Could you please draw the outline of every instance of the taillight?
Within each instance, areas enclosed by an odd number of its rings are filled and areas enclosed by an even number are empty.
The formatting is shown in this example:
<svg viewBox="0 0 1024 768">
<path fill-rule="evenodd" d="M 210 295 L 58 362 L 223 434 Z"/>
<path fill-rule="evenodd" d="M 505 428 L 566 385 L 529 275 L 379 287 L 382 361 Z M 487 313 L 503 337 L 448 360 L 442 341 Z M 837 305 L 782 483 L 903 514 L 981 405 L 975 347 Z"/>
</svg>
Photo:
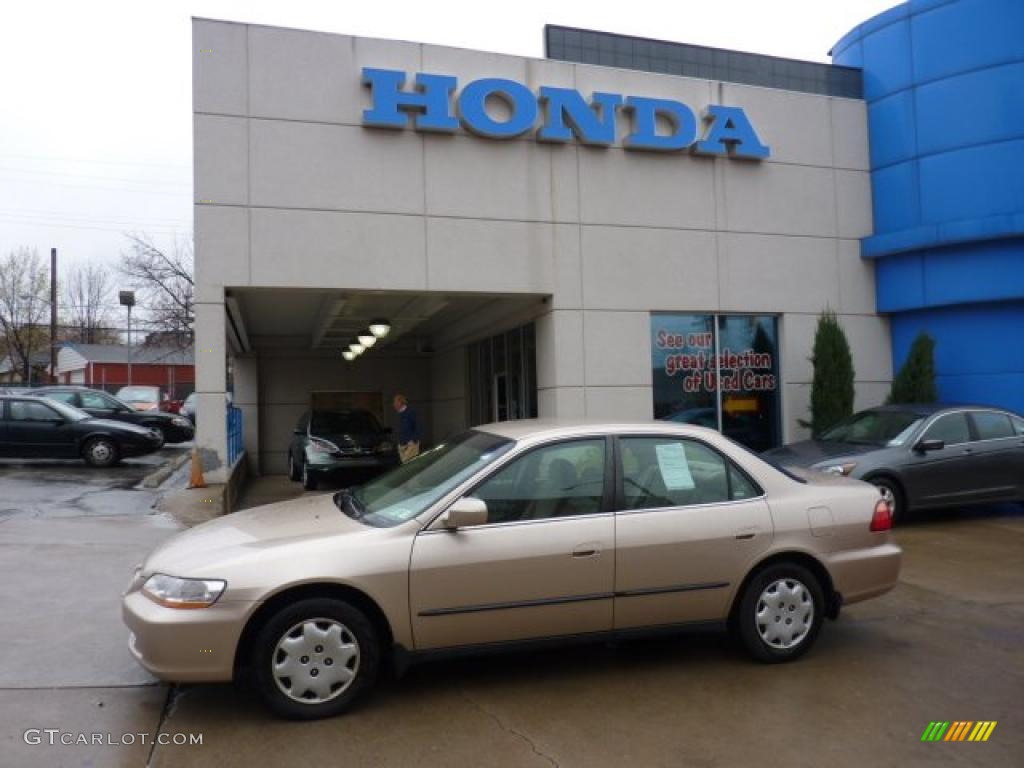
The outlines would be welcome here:
<svg viewBox="0 0 1024 768">
<path fill-rule="evenodd" d="M 876 502 L 870 526 L 870 532 L 882 532 L 891 530 L 892 526 L 892 512 L 888 503 L 884 499 L 880 499 Z"/>
</svg>

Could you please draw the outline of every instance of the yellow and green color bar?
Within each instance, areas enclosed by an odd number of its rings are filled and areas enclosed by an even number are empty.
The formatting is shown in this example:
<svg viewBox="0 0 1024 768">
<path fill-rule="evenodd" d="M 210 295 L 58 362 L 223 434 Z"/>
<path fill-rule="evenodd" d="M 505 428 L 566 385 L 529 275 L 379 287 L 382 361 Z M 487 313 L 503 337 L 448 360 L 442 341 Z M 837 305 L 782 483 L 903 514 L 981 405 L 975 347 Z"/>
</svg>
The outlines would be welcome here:
<svg viewBox="0 0 1024 768">
<path fill-rule="evenodd" d="M 921 742 L 950 741 L 975 741 L 980 742 L 988 740 L 998 721 L 934 721 L 929 723 L 921 738 Z"/>
</svg>

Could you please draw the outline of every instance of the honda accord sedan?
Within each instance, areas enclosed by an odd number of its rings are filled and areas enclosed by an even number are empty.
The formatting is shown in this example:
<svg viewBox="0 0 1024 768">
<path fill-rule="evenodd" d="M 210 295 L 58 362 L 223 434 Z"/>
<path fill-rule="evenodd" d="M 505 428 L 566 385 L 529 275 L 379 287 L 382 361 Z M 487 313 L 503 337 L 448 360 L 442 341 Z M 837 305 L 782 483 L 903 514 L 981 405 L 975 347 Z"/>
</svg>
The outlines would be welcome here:
<svg viewBox="0 0 1024 768">
<path fill-rule="evenodd" d="M 0 457 L 13 458 L 82 459 L 93 467 L 107 467 L 116 464 L 121 458 L 144 455 L 159 450 L 163 440 L 155 430 L 116 421 L 94 418 L 84 411 L 61 402 L 34 396 L 0 396 Z"/>
<path fill-rule="evenodd" d="M 841 476 L 781 471 L 711 429 L 660 422 L 625 424 L 520 421 L 486 425 L 464 433 L 360 487 L 239 512 L 193 528 L 167 541 L 138 567 L 122 602 L 131 653 L 146 669 L 169 682 L 248 680 L 271 710 L 285 717 L 309 719 L 343 713 L 370 690 L 385 659 L 399 666 L 437 655 L 652 632 L 710 624 L 731 628 L 754 659 L 766 663 L 792 661 L 811 649 L 825 618 L 836 619 L 842 606 L 883 594 L 896 584 L 902 552 L 890 537 L 890 509 L 873 486 Z"/>
<path fill-rule="evenodd" d="M 820 438 L 791 444 L 764 453 L 770 460 L 788 466 L 798 466 L 861 479 L 876 485 L 893 510 L 894 522 L 902 520 L 912 511 L 981 503 L 1024 500 L 1024 417 L 1002 409 L 984 406 L 926 405 L 890 405 L 859 412 L 822 434 Z"/>
</svg>

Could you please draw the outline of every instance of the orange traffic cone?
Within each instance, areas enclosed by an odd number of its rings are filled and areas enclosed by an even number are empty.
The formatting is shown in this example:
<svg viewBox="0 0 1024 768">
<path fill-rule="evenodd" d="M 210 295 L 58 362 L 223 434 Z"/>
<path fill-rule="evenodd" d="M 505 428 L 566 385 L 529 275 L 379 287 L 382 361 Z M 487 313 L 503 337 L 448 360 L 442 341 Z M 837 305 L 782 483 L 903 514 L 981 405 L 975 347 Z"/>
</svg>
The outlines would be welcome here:
<svg viewBox="0 0 1024 768">
<path fill-rule="evenodd" d="M 202 468 L 202 464 L 197 447 L 193 449 L 191 456 L 191 472 L 189 486 L 190 489 L 203 488 L 207 487 L 203 474 Z"/>
</svg>

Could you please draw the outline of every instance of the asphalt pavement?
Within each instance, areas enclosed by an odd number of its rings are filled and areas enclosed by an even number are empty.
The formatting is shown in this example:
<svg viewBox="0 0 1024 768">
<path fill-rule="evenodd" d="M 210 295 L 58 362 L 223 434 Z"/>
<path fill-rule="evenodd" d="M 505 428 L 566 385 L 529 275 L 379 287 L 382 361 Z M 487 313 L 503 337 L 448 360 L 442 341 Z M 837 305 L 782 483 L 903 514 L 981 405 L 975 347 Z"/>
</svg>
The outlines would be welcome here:
<svg viewBox="0 0 1024 768">
<path fill-rule="evenodd" d="M 850 607 L 825 627 L 817 646 L 795 665 L 767 666 L 752 663 L 721 635 L 705 634 L 437 663 L 414 668 L 401 680 L 388 679 L 361 708 L 342 718 L 310 723 L 277 721 L 235 685 L 163 686 L 134 664 L 127 651 L 118 600 L 135 564 L 178 526 L 152 508 L 157 493 L 138 488 L 145 466 L 95 472 L 84 468 L 0 464 L 0 659 L 0 766 L 292 766 L 303 763 L 349 766 L 733 766 L 753 764 L 811 766 L 1023 765 L 1024 750 L 1024 508 L 1015 505 L 932 516 L 896 531 L 906 555 L 898 588 L 879 599 Z M 994 720 L 998 723 L 987 743 L 921 743 L 921 734 L 933 720 Z M 100 735 L 102 743 L 59 743 L 82 738 Z M 186 466 L 168 484 L 181 484 Z"/>
</svg>

